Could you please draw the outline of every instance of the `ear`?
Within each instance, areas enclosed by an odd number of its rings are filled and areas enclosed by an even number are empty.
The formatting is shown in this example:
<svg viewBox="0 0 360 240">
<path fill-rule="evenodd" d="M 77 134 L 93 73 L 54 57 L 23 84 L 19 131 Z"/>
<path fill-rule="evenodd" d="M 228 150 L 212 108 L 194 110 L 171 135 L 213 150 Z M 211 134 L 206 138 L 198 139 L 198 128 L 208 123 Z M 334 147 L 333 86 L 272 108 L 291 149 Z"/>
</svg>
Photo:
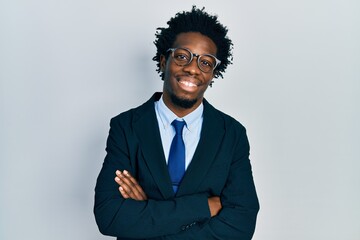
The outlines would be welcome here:
<svg viewBox="0 0 360 240">
<path fill-rule="evenodd" d="M 164 55 L 160 55 L 160 71 L 163 72 L 165 71 L 166 63 L 166 57 Z"/>
</svg>

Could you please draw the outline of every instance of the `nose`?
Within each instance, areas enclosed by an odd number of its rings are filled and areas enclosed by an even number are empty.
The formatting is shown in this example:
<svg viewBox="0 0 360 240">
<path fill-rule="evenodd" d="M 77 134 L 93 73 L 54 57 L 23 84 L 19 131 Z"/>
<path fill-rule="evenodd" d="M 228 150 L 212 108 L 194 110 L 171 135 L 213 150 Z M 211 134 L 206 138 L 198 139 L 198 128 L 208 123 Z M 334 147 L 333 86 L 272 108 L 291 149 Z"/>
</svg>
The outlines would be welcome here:
<svg viewBox="0 0 360 240">
<path fill-rule="evenodd" d="M 199 69 L 197 61 L 198 57 L 199 56 L 193 56 L 193 58 L 191 62 L 187 65 L 183 67 L 183 70 L 186 72 L 188 72 L 193 75 L 198 74 L 199 74 L 201 70 Z"/>
</svg>

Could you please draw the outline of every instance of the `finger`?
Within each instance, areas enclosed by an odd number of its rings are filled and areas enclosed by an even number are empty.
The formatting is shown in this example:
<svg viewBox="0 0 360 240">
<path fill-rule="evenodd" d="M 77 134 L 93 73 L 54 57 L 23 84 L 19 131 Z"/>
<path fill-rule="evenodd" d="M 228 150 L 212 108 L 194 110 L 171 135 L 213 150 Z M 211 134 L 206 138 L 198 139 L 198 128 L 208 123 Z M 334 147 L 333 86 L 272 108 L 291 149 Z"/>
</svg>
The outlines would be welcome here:
<svg viewBox="0 0 360 240">
<path fill-rule="evenodd" d="M 115 181 L 120 185 L 118 189 L 119 189 L 119 191 L 124 198 L 128 198 L 131 196 L 129 196 L 121 185 L 123 183 L 119 177 L 115 177 Z"/>
<path fill-rule="evenodd" d="M 115 173 L 117 177 L 121 178 L 123 174 L 122 173 L 120 170 L 116 170 L 116 172 Z"/>
<path fill-rule="evenodd" d="M 126 178 L 128 177 L 124 175 L 121 171 L 117 170 L 116 173 L 115 181 L 120 185 L 122 184 L 126 184 L 129 185 L 130 188 L 132 184 L 133 185 L 134 184 L 130 181 L 131 180 Z"/>
<path fill-rule="evenodd" d="M 128 184 L 121 180 L 125 178 L 125 177 L 118 169 L 116 172 L 116 177 L 114 178 L 115 182 L 119 184 L 120 185 L 119 190 L 121 194 L 124 198 L 131 198 L 134 196 L 131 196 L 131 187 L 127 185 Z"/>
<path fill-rule="evenodd" d="M 115 179 L 114 177 L 115 182 L 119 184 L 120 186 L 122 182 L 120 178 L 121 178 L 121 172 L 118 170 L 117 169 L 115 173 L 116 175 Z"/>
<path fill-rule="evenodd" d="M 137 182 L 135 185 L 133 181 L 131 181 L 128 177 L 123 174 L 120 175 L 120 183 L 123 189 L 127 194 L 130 198 L 137 200 L 144 200 L 144 195 L 143 195 L 141 187 L 139 189 Z M 140 189 L 141 191 L 138 190 Z"/>
<path fill-rule="evenodd" d="M 122 186 L 122 192 L 127 195 L 125 195 L 126 197 L 131 198 L 137 200 L 147 200 L 147 197 L 145 193 L 141 187 L 137 182 L 135 178 L 133 178 L 129 172 L 125 170 L 122 172 L 118 170 L 117 169 L 115 180 L 118 184 Z"/>
<path fill-rule="evenodd" d="M 133 194 L 131 189 L 132 188 L 128 186 L 125 182 L 121 181 L 121 184 L 118 189 L 119 189 L 120 193 L 124 196 L 128 198 L 133 198 Z"/>
<path fill-rule="evenodd" d="M 147 199 L 147 197 L 141 186 L 138 184 L 137 180 L 133 177 L 132 176 L 127 170 L 124 170 L 123 173 L 131 182 L 136 189 L 139 193 L 140 195 L 141 193 L 142 198 Z"/>
<path fill-rule="evenodd" d="M 122 187 L 121 191 L 126 194 L 123 195 L 125 195 L 132 199 L 137 200 L 143 200 L 143 198 L 139 192 L 138 192 L 136 188 L 133 187 L 124 181 L 123 182 L 121 185 L 121 189 Z"/>
<path fill-rule="evenodd" d="M 120 186 L 124 183 L 123 182 L 119 177 L 115 177 L 115 179 L 114 179 L 116 183 Z"/>
<path fill-rule="evenodd" d="M 139 185 L 136 179 L 133 177 L 132 176 L 127 170 L 124 170 L 123 173 L 124 176 L 125 174 L 125 177 L 129 179 L 132 183 L 133 184 L 135 185 L 133 186 L 139 186 Z"/>
<path fill-rule="evenodd" d="M 136 188 L 137 191 L 143 200 L 146 200 L 147 198 L 147 197 L 141 186 L 138 184 L 137 180 L 133 177 L 132 176 L 127 170 L 125 170 L 123 171 L 123 175 L 125 175 L 130 181 L 133 184 L 132 187 Z"/>
<path fill-rule="evenodd" d="M 130 198 L 130 197 L 124 190 L 122 186 L 120 186 L 119 189 L 120 192 L 123 197 L 123 198 L 128 199 L 126 198 Z"/>
</svg>

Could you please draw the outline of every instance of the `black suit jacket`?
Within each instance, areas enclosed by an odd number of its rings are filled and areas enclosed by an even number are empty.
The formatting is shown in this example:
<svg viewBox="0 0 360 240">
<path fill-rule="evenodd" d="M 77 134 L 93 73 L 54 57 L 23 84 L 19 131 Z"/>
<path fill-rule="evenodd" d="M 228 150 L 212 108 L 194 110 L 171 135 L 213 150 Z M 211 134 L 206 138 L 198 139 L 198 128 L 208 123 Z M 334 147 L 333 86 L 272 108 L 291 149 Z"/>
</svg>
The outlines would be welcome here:
<svg viewBox="0 0 360 240">
<path fill-rule="evenodd" d="M 255 228 L 256 218 L 259 207 L 258 201 L 254 185 L 249 157 L 249 145 L 244 127 L 234 119 L 217 110 L 204 99 L 204 117 L 200 140 L 192 160 L 186 172 L 176 195 L 174 195 L 166 163 L 154 107 L 154 102 L 160 98 L 161 93 L 156 93 L 151 99 L 139 107 L 132 109 L 117 116 L 111 120 L 109 136 L 107 142 L 106 155 L 95 189 L 95 204 L 94 211 L 97 223 L 101 232 L 106 235 L 116 236 L 120 239 L 192 239 L 196 240 L 207 239 L 231 239 L 242 240 L 251 239 Z M 137 201 L 129 199 L 123 199 L 118 190 L 118 186 L 114 179 L 116 169 L 130 171 L 136 178 L 146 193 L 149 200 L 145 201 Z M 218 215 L 211 218 L 208 206 L 207 197 L 216 195 L 221 197 L 222 209 Z"/>
</svg>

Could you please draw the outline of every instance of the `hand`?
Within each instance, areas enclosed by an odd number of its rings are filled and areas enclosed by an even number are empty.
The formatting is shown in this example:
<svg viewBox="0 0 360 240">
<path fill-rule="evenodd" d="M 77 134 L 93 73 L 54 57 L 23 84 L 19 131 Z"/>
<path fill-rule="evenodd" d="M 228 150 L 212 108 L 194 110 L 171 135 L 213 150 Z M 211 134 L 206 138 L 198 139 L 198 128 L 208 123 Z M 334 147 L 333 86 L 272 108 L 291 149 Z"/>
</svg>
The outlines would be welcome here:
<svg viewBox="0 0 360 240">
<path fill-rule="evenodd" d="M 122 196 L 126 199 L 128 199 L 128 198 L 140 201 L 147 200 L 147 197 L 141 186 L 140 186 L 135 178 L 133 178 L 129 172 L 125 170 L 122 172 L 118 170 L 117 169 L 116 174 L 115 181 L 120 185 L 119 190 Z"/>
<path fill-rule="evenodd" d="M 220 202 L 220 197 L 216 196 L 212 196 L 214 197 L 209 197 L 208 199 L 208 203 L 211 215 L 211 217 L 216 216 L 222 208 L 221 201 Z"/>
</svg>

